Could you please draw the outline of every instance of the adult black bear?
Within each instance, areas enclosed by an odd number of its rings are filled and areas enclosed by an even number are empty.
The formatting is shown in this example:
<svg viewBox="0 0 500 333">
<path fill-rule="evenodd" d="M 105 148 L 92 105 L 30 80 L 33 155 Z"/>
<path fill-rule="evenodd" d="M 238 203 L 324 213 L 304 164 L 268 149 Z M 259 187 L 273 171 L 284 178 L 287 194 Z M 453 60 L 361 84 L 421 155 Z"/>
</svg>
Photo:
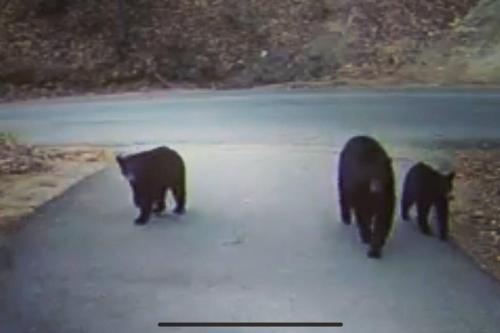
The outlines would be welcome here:
<svg viewBox="0 0 500 333">
<path fill-rule="evenodd" d="M 166 193 L 169 188 L 171 190 L 176 202 L 175 213 L 180 214 L 184 213 L 186 201 L 185 176 L 185 166 L 182 157 L 175 151 L 164 146 L 150 150 L 127 156 L 117 156 L 116 159 L 124 176 L 129 182 L 132 188 L 134 203 L 140 210 L 140 215 L 136 218 L 135 223 L 140 224 L 146 224 L 152 211 L 159 213 L 165 210 Z"/>
<path fill-rule="evenodd" d="M 370 245 L 368 256 L 372 258 L 379 258 L 392 225 L 395 201 L 394 186 L 394 177 L 391 159 L 383 148 L 375 139 L 365 136 L 357 136 L 350 139 L 344 147 L 340 155 L 338 174 L 338 186 L 342 221 L 346 224 L 351 224 L 351 214 L 353 210 L 362 241 Z"/>
<path fill-rule="evenodd" d="M 448 222 L 449 200 L 453 186 L 454 172 L 444 175 L 438 172 L 426 164 L 419 162 L 410 169 L 405 178 L 401 203 L 401 215 L 404 220 L 409 220 L 409 211 L 412 205 L 416 203 L 419 228 L 423 234 L 431 235 L 431 231 L 428 222 L 428 217 L 431 206 L 435 206 L 438 221 L 440 240 L 446 240 L 448 236 Z"/>
</svg>

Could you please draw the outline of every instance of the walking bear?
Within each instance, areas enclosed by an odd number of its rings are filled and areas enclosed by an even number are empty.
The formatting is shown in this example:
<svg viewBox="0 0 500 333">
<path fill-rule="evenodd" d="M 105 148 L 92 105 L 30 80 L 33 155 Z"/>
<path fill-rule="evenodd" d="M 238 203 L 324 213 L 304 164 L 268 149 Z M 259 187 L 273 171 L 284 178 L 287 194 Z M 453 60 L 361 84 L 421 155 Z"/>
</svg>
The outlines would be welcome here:
<svg viewBox="0 0 500 333">
<path fill-rule="evenodd" d="M 160 213 L 164 211 L 167 191 L 170 189 L 176 202 L 176 207 L 173 213 L 180 214 L 185 212 L 186 196 L 186 190 L 185 185 L 186 181 L 185 168 L 184 162 L 181 156 L 175 151 L 167 147 L 163 146 L 154 149 L 127 156 L 117 156 L 116 159 L 123 175 L 129 182 L 132 190 L 134 203 L 140 210 L 140 214 L 135 220 L 135 224 L 144 224 L 148 222 L 151 212 Z"/>
<path fill-rule="evenodd" d="M 383 148 L 375 139 L 365 136 L 355 136 L 348 141 L 341 152 L 339 161 L 338 186 L 342 221 L 346 224 L 351 224 L 351 213 L 354 212 L 361 239 L 366 244 L 370 244 L 368 258 L 380 258 L 383 247 L 392 226 L 395 202 L 394 183 L 394 177 L 391 159 Z"/>
<path fill-rule="evenodd" d="M 453 186 L 454 172 L 444 175 L 438 172 L 426 164 L 419 162 L 410 169 L 405 178 L 401 203 L 401 215 L 404 220 L 409 220 L 409 211 L 413 204 L 416 204 L 417 209 L 418 223 L 421 232 L 426 235 L 431 235 L 431 230 L 428 223 L 428 217 L 431 206 L 435 206 L 439 229 L 439 236 L 442 241 L 448 239 L 448 223 L 449 201 Z"/>
</svg>

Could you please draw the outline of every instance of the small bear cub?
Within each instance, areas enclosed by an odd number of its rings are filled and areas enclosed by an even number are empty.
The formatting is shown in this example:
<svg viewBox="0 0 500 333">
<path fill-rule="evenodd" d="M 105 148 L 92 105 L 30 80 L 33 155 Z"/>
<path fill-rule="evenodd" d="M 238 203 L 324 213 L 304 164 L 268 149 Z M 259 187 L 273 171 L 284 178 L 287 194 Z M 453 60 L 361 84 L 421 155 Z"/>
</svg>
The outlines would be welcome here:
<svg viewBox="0 0 500 333">
<path fill-rule="evenodd" d="M 405 177 L 401 202 L 401 215 L 402 219 L 408 221 L 410 208 L 415 204 L 417 209 L 417 218 L 419 227 L 422 233 L 426 235 L 432 235 L 428 221 L 428 217 L 431 206 L 435 207 L 438 223 L 440 239 L 444 241 L 448 238 L 448 229 L 449 201 L 452 199 L 451 194 L 453 187 L 454 172 L 445 175 L 440 173 L 425 163 L 419 162 L 410 169 Z"/>
<path fill-rule="evenodd" d="M 128 180 L 132 190 L 134 203 L 140 210 L 140 214 L 135 220 L 135 224 L 146 224 L 150 218 L 151 212 L 160 213 L 164 211 L 166 207 L 165 203 L 167 191 L 170 189 L 176 202 L 176 207 L 173 213 L 180 214 L 185 212 L 186 196 L 186 190 L 185 185 L 186 181 L 184 161 L 180 155 L 175 151 L 167 147 L 163 146 L 153 149 L 126 156 L 117 155 L 116 160 L 121 170 L 122 175 Z"/>
</svg>

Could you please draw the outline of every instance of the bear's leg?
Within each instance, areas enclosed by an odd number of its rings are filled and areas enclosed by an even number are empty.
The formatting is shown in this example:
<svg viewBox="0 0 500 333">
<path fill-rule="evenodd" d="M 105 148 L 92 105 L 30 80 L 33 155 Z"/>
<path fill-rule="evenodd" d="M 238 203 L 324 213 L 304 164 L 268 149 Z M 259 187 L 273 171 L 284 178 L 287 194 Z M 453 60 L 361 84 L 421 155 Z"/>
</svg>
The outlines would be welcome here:
<svg viewBox="0 0 500 333">
<path fill-rule="evenodd" d="M 341 219 L 343 223 L 347 225 L 351 224 L 351 200 L 349 200 L 349 194 L 347 190 L 345 188 L 343 184 L 342 177 L 339 177 L 339 201 L 341 213 Z"/>
<path fill-rule="evenodd" d="M 373 229 L 373 233 L 371 241 L 370 248 L 367 255 L 371 258 L 380 258 L 381 256 L 382 248 L 385 243 L 385 237 L 387 228 L 385 227 L 386 221 L 384 221 L 378 217 L 375 218 Z"/>
<path fill-rule="evenodd" d="M 153 211 L 158 214 L 163 212 L 165 210 L 166 206 L 166 196 L 168 188 L 166 186 L 162 186 L 160 190 L 158 199 L 155 204 L 156 205 Z"/>
<path fill-rule="evenodd" d="M 426 235 L 432 235 L 432 233 L 428 223 L 428 217 L 431 205 L 431 204 L 426 201 L 422 201 L 424 202 L 417 202 L 417 206 L 418 220 L 419 227 L 422 233 Z"/>
<path fill-rule="evenodd" d="M 371 242 L 372 232 L 371 233 L 370 220 L 370 215 L 368 211 L 364 205 L 358 205 L 354 210 L 359 233 L 361 239 L 363 243 L 368 244 Z"/>
<path fill-rule="evenodd" d="M 370 244 L 372 236 L 369 220 L 364 220 L 362 223 L 358 222 L 359 233 L 362 241 L 365 244 Z"/>
<path fill-rule="evenodd" d="M 382 253 L 382 248 L 385 244 L 386 239 L 390 231 L 392 223 L 392 218 L 389 216 L 384 215 L 386 214 L 382 214 L 374 217 L 373 226 L 373 230 L 372 237 L 370 245 L 370 249 L 368 253 L 368 257 L 373 258 L 380 258 Z"/>
<path fill-rule="evenodd" d="M 436 209 L 437 217 L 439 228 L 439 236 L 441 240 L 446 241 L 448 238 L 448 203 L 446 199 L 442 199 L 442 200 L 436 203 Z"/>
<path fill-rule="evenodd" d="M 152 201 L 148 199 L 141 201 L 140 210 L 140 215 L 136 218 L 135 223 L 141 225 L 146 224 L 148 221 L 150 217 L 152 209 Z"/>
<path fill-rule="evenodd" d="M 351 223 L 351 208 L 352 210 L 351 204 L 348 193 L 345 193 L 340 196 L 341 221 L 346 225 L 350 225 Z"/>
<path fill-rule="evenodd" d="M 340 199 L 341 219 L 344 224 L 349 225 L 351 224 L 351 208 L 350 203 L 348 199 L 348 194 L 346 193 L 342 193 L 344 194 L 340 194 Z"/>
<path fill-rule="evenodd" d="M 174 209 L 174 213 L 179 214 L 183 214 L 185 211 L 185 205 L 186 199 L 185 186 L 183 182 L 173 187 L 172 191 L 176 202 L 176 208 Z"/>
<path fill-rule="evenodd" d="M 382 253 L 382 249 L 385 244 L 391 230 L 393 219 L 394 210 L 393 208 L 394 204 L 389 197 L 389 201 L 383 204 L 379 204 L 380 206 L 376 208 L 376 212 L 374 212 L 373 223 L 373 230 L 371 242 L 370 249 L 368 253 L 368 257 L 373 258 L 380 258 Z"/>
<path fill-rule="evenodd" d="M 382 246 L 381 244 L 374 245 L 375 241 L 372 240 L 372 243 L 368 252 L 367 255 L 370 258 L 377 258 L 375 259 L 381 258 Z"/>
<path fill-rule="evenodd" d="M 401 216 L 403 220 L 408 221 L 409 219 L 409 211 L 414 202 L 413 201 L 408 193 L 403 193 L 403 195 L 401 201 Z"/>
<path fill-rule="evenodd" d="M 372 248 L 376 249 L 378 248 L 380 253 L 383 246 L 385 246 L 386 241 L 389 236 L 392 227 L 393 221 L 393 217 L 390 211 L 383 214 L 377 215 L 374 220 L 374 225 L 373 238 L 374 242 L 372 244 Z"/>
</svg>

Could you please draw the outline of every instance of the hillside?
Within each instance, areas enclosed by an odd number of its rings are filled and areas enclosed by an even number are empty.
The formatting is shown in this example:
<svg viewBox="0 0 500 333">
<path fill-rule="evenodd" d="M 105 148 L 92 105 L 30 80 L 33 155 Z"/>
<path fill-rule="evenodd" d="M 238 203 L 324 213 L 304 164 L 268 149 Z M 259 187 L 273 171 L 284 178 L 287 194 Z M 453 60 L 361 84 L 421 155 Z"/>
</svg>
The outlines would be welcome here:
<svg viewBox="0 0 500 333">
<path fill-rule="evenodd" d="M 177 84 L 191 84 L 204 87 L 245 87 L 263 84 L 297 81 L 376 80 L 387 77 L 410 81 L 460 83 L 467 82 L 498 83 L 498 74 L 491 74 L 491 69 L 498 71 L 495 55 L 499 53 L 498 0 L 420 0 L 277 0 L 123 0 L 123 12 L 116 6 L 121 1 L 75 0 L 1 0 L 0 5 L 0 96 L 7 98 L 60 95 L 93 91 L 111 91 L 119 89 L 140 89 L 154 87 L 170 87 Z M 467 68 L 461 75 L 454 77 L 458 64 Z M 436 67 L 441 67 L 444 75 L 436 75 Z"/>
<path fill-rule="evenodd" d="M 481 0 L 462 20 L 458 20 L 452 24 L 452 29 L 440 39 L 432 44 L 419 55 L 417 65 L 405 68 L 406 74 L 411 73 L 410 76 L 417 80 L 423 80 L 447 84 L 467 83 L 486 84 L 500 84 L 500 0 Z"/>
</svg>

